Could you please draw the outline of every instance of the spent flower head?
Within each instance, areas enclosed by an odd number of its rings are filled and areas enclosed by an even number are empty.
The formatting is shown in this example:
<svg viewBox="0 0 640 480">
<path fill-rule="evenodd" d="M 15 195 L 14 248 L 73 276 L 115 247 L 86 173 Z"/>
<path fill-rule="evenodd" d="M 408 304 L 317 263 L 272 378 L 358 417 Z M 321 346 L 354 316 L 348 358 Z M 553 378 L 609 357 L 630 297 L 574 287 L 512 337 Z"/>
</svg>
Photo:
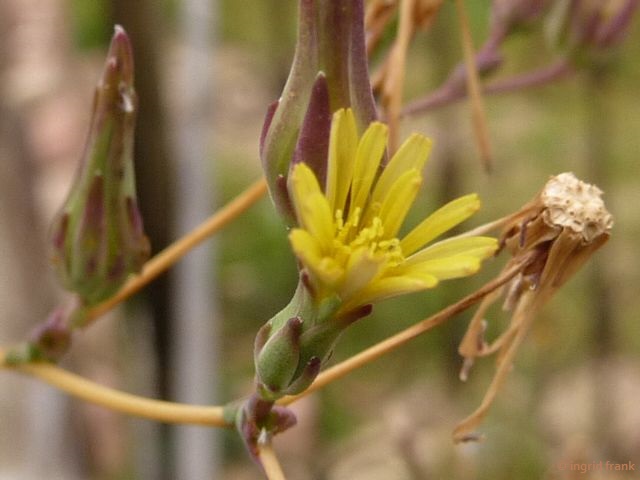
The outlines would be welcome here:
<svg viewBox="0 0 640 480">
<path fill-rule="evenodd" d="M 386 149 L 387 126 L 379 122 L 372 122 L 362 136 L 358 137 L 354 113 L 349 109 L 341 109 L 334 114 L 331 129 L 326 179 L 323 186 L 310 167 L 302 161 L 293 165 L 289 180 L 289 190 L 298 224 L 288 235 L 293 249 L 301 263 L 313 296 L 319 300 L 335 295 L 341 300 L 343 312 L 386 298 L 436 287 L 439 281 L 474 274 L 480 267 L 481 261 L 492 255 L 498 246 L 496 240 L 488 237 L 454 238 L 427 245 L 477 211 L 480 205 L 477 195 L 471 194 L 457 199 L 443 206 L 407 233 L 401 235 L 401 228 L 423 181 L 422 170 L 431 149 L 431 141 L 420 134 L 413 134 L 383 168 L 381 164 Z"/>
<path fill-rule="evenodd" d="M 552 297 L 562 285 L 572 277 L 593 254 L 608 241 L 613 224 L 613 220 L 602 199 L 602 192 L 598 187 L 583 182 L 570 173 L 563 173 L 551 178 L 536 197 L 511 216 L 503 231 L 501 243 L 512 256 L 503 273 L 516 264 L 523 267 L 504 292 L 496 291 L 484 298 L 473 318 L 459 348 L 459 352 L 465 359 L 460 377 L 465 380 L 476 358 L 498 353 L 498 366 L 493 380 L 480 407 L 456 427 L 453 438 L 457 441 L 477 440 L 479 436 L 473 432 L 486 415 L 509 371 L 518 348 L 523 341 L 538 312 Z M 511 320 L 508 328 L 490 344 L 483 339 L 487 324 L 484 318 L 489 307 L 499 298 L 503 292 L 505 297 L 504 308 L 511 312 Z"/>
</svg>

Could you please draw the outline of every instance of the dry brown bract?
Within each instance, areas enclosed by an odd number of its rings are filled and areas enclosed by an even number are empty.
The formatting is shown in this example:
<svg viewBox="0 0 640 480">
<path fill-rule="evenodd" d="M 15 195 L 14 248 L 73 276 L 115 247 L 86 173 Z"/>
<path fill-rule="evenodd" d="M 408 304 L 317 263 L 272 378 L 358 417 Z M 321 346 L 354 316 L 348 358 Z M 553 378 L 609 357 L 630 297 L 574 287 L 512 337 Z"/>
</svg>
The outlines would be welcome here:
<svg viewBox="0 0 640 480">
<path fill-rule="evenodd" d="M 454 441 L 460 442 L 480 439 L 474 431 L 486 415 L 509 370 L 518 347 L 524 338 L 537 312 L 553 295 L 584 263 L 588 258 L 608 240 L 613 223 L 612 216 L 606 209 L 601 197 L 602 191 L 595 186 L 580 181 L 571 173 L 563 173 L 550 179 L 540 193 L 520 210 L 514 214 L 502 232 L 501 245 L 513 255 L 504 270 L 527 256 L 531 257 L 529 264 L 508 286 L 487 296 L 478 308 L 459 347 L 459 352 L 465 359 L 460 378 L 465 381 L 475 358 L 497 353 L 497 370 L 490 386 L 481 404 L 475 412 L 458 424 L 454 431 Z M 488 308 L 504 294 L 505 298 L 504 309 L 512 313 L 509 328 L 489 345 L 484 338 L 486 323 L 484 316 Z"/>
<path fill-rule="evenodd" d="M 406 68 L 407 52 L 415 32 L 419 29 L 427 29 L 433 21 L 444 0 L 372 0 L 367 3 L 365 23 L 367 35 L 367 51 L 369 56 L 378 44 L 387 26 L 394 17 L 394 12 L 398 10 L 398 26 L 394 41 L 377 73 L 372 76 L 372 89 L 381 93 L 381 100 L 385 113 L 386 121 L 389 126 L 389 147 L 390 153 L 394 153 L 398 146 L 399 120 L 401 111 Z"/>
</svg>

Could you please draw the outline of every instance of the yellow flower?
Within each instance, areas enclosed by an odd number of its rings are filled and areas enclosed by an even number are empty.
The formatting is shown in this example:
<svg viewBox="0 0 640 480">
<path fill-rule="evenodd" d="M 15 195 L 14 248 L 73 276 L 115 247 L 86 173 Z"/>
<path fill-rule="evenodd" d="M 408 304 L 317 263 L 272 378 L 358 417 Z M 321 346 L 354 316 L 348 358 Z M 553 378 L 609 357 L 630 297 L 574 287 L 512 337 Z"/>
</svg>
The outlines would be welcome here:
<svg viewBox="0 0 640 480">
<path fill-rule="evenodd" d="M 480 203 L 476 193 L 461 197 L 443 206 L 402 237 L 399 231 L 422 183 L 422 170 L 431 149 L 431 140 L 415 133 L 406 141 L 382 170 L 381 165 L 387 142 L 387 126 L 379 122 L 372 122 L 362 136 L 358 138 L 354 114 L 350 109 L 341 109 L 334 114 L 331 129 L 325 189 L 321 188 L 313 171 L 304 163 L 294 164 L 289 180 L 289 188 L 298 223 L 289 235 L 292 247 L 307 274 L 315 296 L 320 299 L 337 294 L 342 303 L 342 312 L 386 298 L 435 287 L 442 280 L 470 275 L 479 269 L 482 260 L 492 255 L 497 247 L 497 240 L 487 237 L 466 237 L 444 240 L 424 247 L 430 242 L 469 217 L 479 209 Z"/>
</svg>

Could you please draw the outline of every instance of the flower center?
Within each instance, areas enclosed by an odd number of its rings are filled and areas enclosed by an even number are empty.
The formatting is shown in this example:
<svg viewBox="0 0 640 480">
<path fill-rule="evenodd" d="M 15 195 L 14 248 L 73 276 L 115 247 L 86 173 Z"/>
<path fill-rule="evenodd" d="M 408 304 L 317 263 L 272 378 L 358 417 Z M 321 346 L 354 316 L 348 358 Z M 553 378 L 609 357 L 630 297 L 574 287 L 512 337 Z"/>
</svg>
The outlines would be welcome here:
<svg viewBox="0 0 640 480">
<path fill-rule="evenodd" d="M 336 210 L 334 221 L 336 233 L 333 243 L 333 251 L 331 255 L 339 264 L 346 266 L 350 257 L 356 251 L 365 249 L 373 260 L 380 263 L 386 263 L 388 267 L 395 267 L 404 261 L 404 256 L 400 247 L 400 242 L 398 238 L 388 239 L 384 237 L 384 226 L 380 216 L 373 216 L 367 225 L 361 225 L 361 208 L 357 207 L 349 216 L 345 223 L 342 210 Z"/>
</svg>

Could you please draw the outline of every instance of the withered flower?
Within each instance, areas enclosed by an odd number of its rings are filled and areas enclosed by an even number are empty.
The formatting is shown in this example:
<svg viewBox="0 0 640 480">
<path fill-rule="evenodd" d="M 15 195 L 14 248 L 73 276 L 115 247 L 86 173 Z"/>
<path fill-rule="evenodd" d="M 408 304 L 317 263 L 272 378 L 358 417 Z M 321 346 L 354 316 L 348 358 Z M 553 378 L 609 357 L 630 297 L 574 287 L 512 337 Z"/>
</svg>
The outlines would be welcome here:
<svg viewBox="0 0 640 480">
<path fill-rule="evenodd" d="M 563 173 L 550 179 L 538 195 L 510 218 L 502 233 L 501 244 L 512 256 L 504 271 L 516 264 L 526 263 L 521 273 L 504 288 L 486 297 L 477 310 L 459 347 L 459 352 L 465 360 L 460 376 L 464 381 L 475 359 L 498 352 L 498 366 L 493 380 L 479 408 L 457 426 L 454 432 L 454 440 L 458 442 L 479 439 L 472 432 L 482 421 L 509 371 L 516 352 L 538 311 L 573 274 L 608 240 L 613 223 L 612 216 L 607 210 L 601 197 L 603 192 L 595 186 L 581 181 L 571 173 Z M 506 331 L 489 345 L 483 337 L 486 328 L 485 311 L 505 293 L 504 309 L 511 312 L 511 322 Z"/>
</svg>

